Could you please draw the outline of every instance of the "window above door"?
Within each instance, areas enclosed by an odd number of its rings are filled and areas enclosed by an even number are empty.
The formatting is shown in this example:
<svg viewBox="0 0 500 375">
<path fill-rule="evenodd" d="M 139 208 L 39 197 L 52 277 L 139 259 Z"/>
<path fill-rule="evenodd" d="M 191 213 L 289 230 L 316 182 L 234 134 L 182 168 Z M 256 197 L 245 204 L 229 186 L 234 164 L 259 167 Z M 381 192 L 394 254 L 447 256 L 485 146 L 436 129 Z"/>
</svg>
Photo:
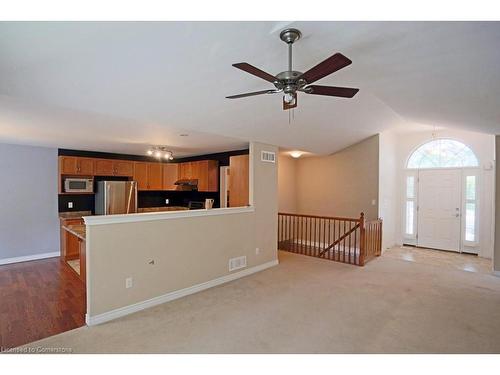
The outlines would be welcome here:
<svg viewBox="0 0 500 375">
<path fill-rule="evenodd" d="M 466 167 L 475 167 L 479 166 L 478 160 L 473 151 L 466 145 L 458 141 L 450 139 L 435 139 L 418 147 L 410 156 L 407 163 L 407 169 L 414 169 L 441 168 Z"/>
</svg>

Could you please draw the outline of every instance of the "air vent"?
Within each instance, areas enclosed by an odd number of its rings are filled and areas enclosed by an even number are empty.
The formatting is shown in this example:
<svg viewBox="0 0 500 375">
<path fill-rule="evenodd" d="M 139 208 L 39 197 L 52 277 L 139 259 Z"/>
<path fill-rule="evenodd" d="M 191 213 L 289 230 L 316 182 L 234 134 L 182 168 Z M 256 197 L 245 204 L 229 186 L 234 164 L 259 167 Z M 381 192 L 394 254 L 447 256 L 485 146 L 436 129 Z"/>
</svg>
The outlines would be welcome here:
<svg viewBox="0 0 500 375">
<path fill-rule="evenodd" d="M 238 269 L 245 268 L 247 265 L 246 256 L 240 256 L 242 257 L 232 258 L 229 261 L 229 271 L 237 270 Z"/>
<path fill-rule="evenodd" d="M 262 151 L 261 154 L 261 161 L 266 162 L 275 163 L 275 159 L 276 155 L 275 152 L 266 151 Z"/>
</svg>

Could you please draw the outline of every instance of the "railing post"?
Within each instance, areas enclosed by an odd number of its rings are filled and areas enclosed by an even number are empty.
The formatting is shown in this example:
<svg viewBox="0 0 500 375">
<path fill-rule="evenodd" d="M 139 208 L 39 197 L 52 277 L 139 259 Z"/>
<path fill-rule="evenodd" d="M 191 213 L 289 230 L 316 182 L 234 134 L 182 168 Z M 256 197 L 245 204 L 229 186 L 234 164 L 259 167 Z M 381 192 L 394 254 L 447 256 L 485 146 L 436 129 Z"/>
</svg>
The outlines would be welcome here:
<svg viewBox="0 0 500 375">
<path fill-rule="evenodd" d="M 360 266 L 364 266 L 365 258 L 365 219 L 364 214 L 365 213 L 361 212 L 360 217 L 360 247 L 359 260 L 359 264 Z"/>
</svg>

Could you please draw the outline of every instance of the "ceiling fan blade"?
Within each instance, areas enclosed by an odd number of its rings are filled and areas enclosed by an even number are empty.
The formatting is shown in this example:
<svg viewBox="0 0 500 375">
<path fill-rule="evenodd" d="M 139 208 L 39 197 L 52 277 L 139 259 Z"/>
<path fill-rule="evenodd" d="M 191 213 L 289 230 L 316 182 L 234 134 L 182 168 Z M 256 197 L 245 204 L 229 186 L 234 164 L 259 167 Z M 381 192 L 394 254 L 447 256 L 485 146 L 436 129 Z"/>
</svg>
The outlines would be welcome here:
<svg viewBox="0 0 500 375">
<path fill-rule="evenodd" d="M 225 98 L 234 99 L 246 97 L 259 95 L 264 94 L 269 94 L 278 92 L 278 90 L 274 90 L 270 89 L 272 90 L 265 90 L 254 92 L 252 92 L 241 94 L 236 95 L 228 96 Z"/>
<path fill-rule="evenodd" d="M 272 83 L 276 81 L 276 77 L 275 77 L 270 74 L 259 69 L 247 63 L 243 62 L 244 63 L 236 63 L 231 65 L 246 72 L 256 76 L 265 80 Z"/>
<path fill-rule="evenodd" d="M 351 64 L 352 62 L 350 59 L 340 53 L 335 53 L 335 54 L 315 66 L 304 73 L 301 77 L 309 84 L 314 82 L 345 67 Z"/>
<path fill-rule="evenodd" d="M 303 91 L 309 94 L 318 95 L 332 96 L 348 98 L 352 98 L 360 89 L 353 88 L 341 87 L 327 86 L 315 85 L 311 85 L 306 87 Z"/>
</svg>

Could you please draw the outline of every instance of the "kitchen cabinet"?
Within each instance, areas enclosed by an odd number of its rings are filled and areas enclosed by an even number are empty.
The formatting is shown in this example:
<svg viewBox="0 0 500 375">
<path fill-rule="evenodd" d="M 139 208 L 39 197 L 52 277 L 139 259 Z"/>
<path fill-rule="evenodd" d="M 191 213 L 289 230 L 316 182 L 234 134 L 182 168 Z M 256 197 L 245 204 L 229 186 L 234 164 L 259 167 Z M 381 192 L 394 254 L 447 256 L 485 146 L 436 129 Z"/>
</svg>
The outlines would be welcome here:
<svg viewBox="0 0 500 375">
<path fill-rule="evenodd" d="M 165 190 L 176 190 L 177 186 L 176 187 L 175 183 L 179 178 L 179 174 L 178 172 L 179 168 L 179 164 L 169 163 L 165 164 L 163 164 L 163 180 L 162 189 Z"/>
<path fill-rule="evenodd" d="M 240 207 L 249 205 L 249 155 L 230 156 L 229 177 L 229 186 L 228 190 L 229 194 L 228 202 L 228 207 Z"/>
<path fill-rule="evenodd" d="M 90 158 L 86 158 L 65 156 L 59 156 L 59 166 L 60 174 L 67 175 L 79 175 L 90 176 L 94 174 L 94 160 Z"/>
<path fill-rule="evenodd" d="M 162 190 L 163 179 L 162 178 L 162 163 L 136 162 L 134 164 L 134 180 L 137 181 L 138 190 Z"/>
<path fill-rule="evenodd" d="M 107 159 L 96 159 L 95 162 L 95 175 L 104 176 L 112 176 L 114 171 L 113 160 Z"/>
<path fill-rule="evenodd" d="M 129 177 L 133 176 L 134 172 L 134 165 L 132 161 L 119 160 L 103 159 L 95 159 L 95 175 L 102 176 L 118 176 Z"/>
<path fill-rule="evenodd" d="M 115 160 L 114 159 L 113 164 L 114 175 L 119 176 L 133 176 L 134 172 L 134 166 L 133 162 L 129 161 L 121 160 Z"/>
<path fill-rule="evenodd" d="M 71 219 L 61 219 L 60 222 L 61 227 L 60 230 L 60 243 L 61 255 L 65 261 L 79 258 L 80 250 L 80 244 L 78 238 L 62 228 L 64 226 L 79 224 L 83 224 L 83 218 L 73 218 Z"/>
<path fill-rule="evenodd" d="M 198 180 L 198 191 L 207 192 L 218 192 L 218 162 L 215 160 L 200 160 L 202 161 L 185 162 L 179 164 L 179 179 L 194 179 Z"/>
</svg>

